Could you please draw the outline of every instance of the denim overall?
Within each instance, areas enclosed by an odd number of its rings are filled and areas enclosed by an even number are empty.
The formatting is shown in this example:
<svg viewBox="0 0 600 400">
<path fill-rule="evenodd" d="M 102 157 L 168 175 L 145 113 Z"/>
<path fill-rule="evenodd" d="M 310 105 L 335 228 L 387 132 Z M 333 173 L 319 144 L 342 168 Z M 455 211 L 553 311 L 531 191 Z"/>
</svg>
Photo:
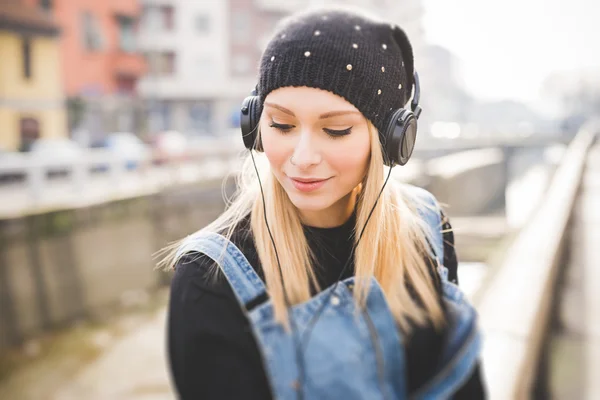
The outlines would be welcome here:
<svg viewBox="0 0 600 400">
<path fill-rule="evenodd" d="M 352 291 L 355 278 L 351 277 L 331 286 L 305 302 L 292 306 L 290 312 L 294 319 L 297 330 L 295 334 L 301 337 L 315 313 L 323 306 L 323 310 L 312 330 L 308 344 L 303 347 L 304 371 L 305 377 L 302 384 L 304 399 L 407 399 L 406 364 L 401 334 L 386 303 L 382 289 L 376 280 L 372 277 L 365 311 L 357 313 Z M 270 300 L 247 312 L 246 305 L 266 292 L 265 285 L 237 247 L 219 234 L 206 232 L 189 236 L 179 250 L 179 254 L 190 252 L 202 252 L 218 264 L 231 285 L 240 304 L 248 316 L 261 353 L 274 399 L 298 399 L 299 371 L 295 349 L 296 342 L 291 334 L 275 321 Z M 449 315 L 448 332 L 439 367 L 432 379 L 410 397 L 417 399 L 447 399 L 460 387 L 471 374 L 480 352 L 481 339 L 477 324 L 476 311 L 468 302 L 459 288 L 447 280 L 447 270 L 438 263 L 438 270 L 442 279 L 443 295 Z M 428 192 L 418 189 L 435 209 L 425 209 L 418 211 L 434 232 L 440 232 L 441 222 L 435 199 Z M 438 234 L 430 239 L 434 257 L 443 254 L 442 234 Z"/>
</svg>

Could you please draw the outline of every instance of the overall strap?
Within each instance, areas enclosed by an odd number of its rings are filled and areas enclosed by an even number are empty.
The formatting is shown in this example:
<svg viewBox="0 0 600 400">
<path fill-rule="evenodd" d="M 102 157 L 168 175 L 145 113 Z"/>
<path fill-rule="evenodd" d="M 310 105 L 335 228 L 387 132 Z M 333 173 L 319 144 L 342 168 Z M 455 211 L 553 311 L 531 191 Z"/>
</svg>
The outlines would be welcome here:
<svg viewBox="0 0 600 400">
<path fill-rule="evenodd" d="M 243 254 L 233 243 L 223 236 L 217 233 L 211 232 L 201 232 L 187 237 L 177 251 L 177 257 L 192 252 L 197 252 L 205 254 L 217 264 L 226 277 L 236 296 L 241 305 L 247 309 L 249 304 L 255 300 L 266 296 L 266 288 L 263 282 Z"/>
<path fill-rule="evenodd" d="M 448 270 L 443 266 L 444 254 L 444 244 L 443 240 L 441 210 L 436 198 L 429 192 L 419 187 L 412 186 L 411 188 L 414 194 L 421 202 L 418 203 L 417 211 L 428 227 L 427 238 L 431 252 L 430 254 L 437 262 L 438 272 L 443 280 L 447 280 Z"/>
</svg>

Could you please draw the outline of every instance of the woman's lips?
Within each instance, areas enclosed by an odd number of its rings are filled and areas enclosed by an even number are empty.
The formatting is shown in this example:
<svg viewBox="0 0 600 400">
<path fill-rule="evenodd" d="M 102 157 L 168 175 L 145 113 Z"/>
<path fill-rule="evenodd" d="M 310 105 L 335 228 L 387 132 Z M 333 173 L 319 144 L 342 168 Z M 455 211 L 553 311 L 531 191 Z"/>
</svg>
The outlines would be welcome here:
<svg viewBox="0 0 600 400">
<path fill-rule="evenodd" d="M 289 178 L 296 189 L 303 192 L 309 192 L 314 191 L 322 187 L 329 179 L 329 178 L 321 180 L 309 181 L 304 181 L 306 180 L 301 181 L 293 178 Z"/>
</svg>

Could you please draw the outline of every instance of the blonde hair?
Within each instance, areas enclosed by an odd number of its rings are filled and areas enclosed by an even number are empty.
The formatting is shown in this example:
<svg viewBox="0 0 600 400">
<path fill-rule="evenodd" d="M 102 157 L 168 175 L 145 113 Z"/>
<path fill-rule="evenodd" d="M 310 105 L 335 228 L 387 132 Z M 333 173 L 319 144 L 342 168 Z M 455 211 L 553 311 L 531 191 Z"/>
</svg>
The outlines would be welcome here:
<svg viewBox="0 0 600 400">
<path fill-rule="evenodd" d="M 433 234 L 417 212 L 417 207 L 429 207 L 422 199 L 401 183 L 391 178 L 383 191 L 356 249 L 355 258 L 355 299 L 360 308 L 365 306 L 370 278 L 375 277 L 382 288 L 389 307 L 397 322 L 405 333 L 410 333 L 410 320 L 420 326 L 430 320 L 438 330 L 445 324 L 444 316 L 431 272 L 432 266 L 428 266 L 425 255 L 430 253 L 426 238 Z M 290 201 L 285 191 L 273 174 L 264 154 L 255 152 L 255 158 L 263 187 L 266 215 L 281 262 L 281 275 L 268 230 L 264 222 L 263 199 L 250 154 L 245 160 L 237 182 L 237 192 L 225 211 L 214 221 L 200 231 L 220 232 L 230 239 L 238 222 L 250 213 L 252 235 L 264 273 L 268 294 L 273 305 L 276 320 L 287 327 L 287 309 L 283 290 L 292 305 L 307 301 L 311 298 L 310 283 L 320 290 L 313 267 L 312 254 L 308 245 L 297 209 Z M 376 128 L 369 122 L 371 153 L 367 173 L 358 188 L 360 192 L 357 199 L 356 242 L 383 185 L 385 170 L 381 146 Z M 163 250 L 169 254 L 158 264 L 172 269 L 177 262 L 176 253 L 181 241 Z"/>
</svg>

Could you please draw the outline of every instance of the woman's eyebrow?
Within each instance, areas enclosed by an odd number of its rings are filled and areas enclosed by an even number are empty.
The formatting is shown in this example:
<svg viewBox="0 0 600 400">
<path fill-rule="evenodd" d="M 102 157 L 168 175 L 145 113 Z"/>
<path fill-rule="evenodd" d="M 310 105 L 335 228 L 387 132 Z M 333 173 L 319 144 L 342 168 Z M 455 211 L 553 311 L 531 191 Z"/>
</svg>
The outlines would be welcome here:
<svg viewBox="0 0 600 400">
<path fill-rule="evenodd" d="M 338 116 L 352 114 L 360 114 L 360 112 L 359 111 L 347 110 L 345 111 L 334 111 L 325 113 L 319 116 L 319 119 L 324 119 L 333 117 Z"/>
<path fill-rule="evenodd" d="M 291 116 L 295 117 L 295 114 L 290 110 L 286 108 L 279 105 L 273 103 L 265 102 L 264 105 L 267 106 L 277 109 Z"/>
<path fill-rule="evenodd" d="M 338 111 L 333 111 L 325 113 L 319 116 L 319 119 L 324 119 L 333 117 L 338 116 L 350 114 L 360 114 L 360 112 L 352 110 L 342 110 Z M 291 116 L 295 117 L 295 114 L 290 110 L 280 105 L 268 102 L 265 102 L 264 105 L 277 109 Z"/>
</svg>

